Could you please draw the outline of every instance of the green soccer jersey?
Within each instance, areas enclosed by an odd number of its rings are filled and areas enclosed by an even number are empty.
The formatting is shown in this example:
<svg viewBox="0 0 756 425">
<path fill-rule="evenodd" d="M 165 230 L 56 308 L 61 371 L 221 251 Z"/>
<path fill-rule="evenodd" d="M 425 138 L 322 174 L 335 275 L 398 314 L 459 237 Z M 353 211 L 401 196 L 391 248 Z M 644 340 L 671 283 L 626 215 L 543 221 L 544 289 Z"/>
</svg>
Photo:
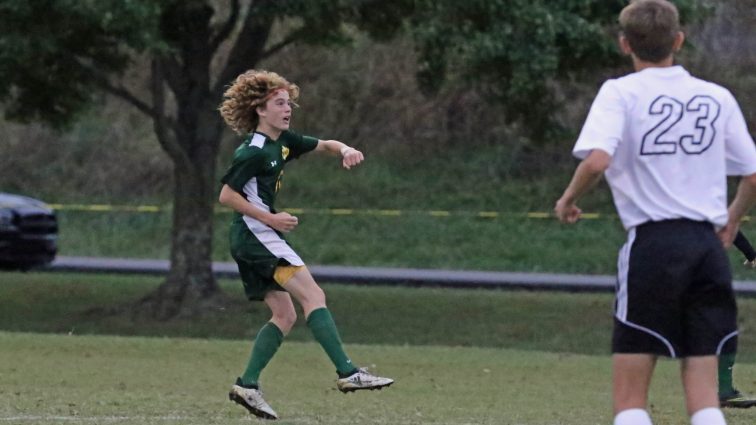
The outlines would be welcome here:
<svg viewBox="0 0 756 425">
<path fill-rule="evenodd" d="M 318 145 L 318 139 L 286 131 L 276 141 L 259 132 L 250 135 L 235 151 L 231 165 L 221 181 L 240 194 L 254 206 L 263 210 L 275 213 L 274 203 L 279 189 L 285 163 L 313 150 Z M 280 265 L 292 265 L 297 266 L 305 264 L 284 238 L 282 234 L 256 219 L 236 212 L 229 232 L 231 253 L 238 266 L 249 299 L 262 299 L 266 291 L 280 288 L 272 279 L 275 268 Z"/>
<path fill-rule="evenodd" d="M 318 139 L 307 136 L 302 136 L 290 131 L 284 131 L 277 140 L 273 140 L 264 134 L 257 132 L 251 134 L 235 151 L 231 166 L 221 180 L 225 184 L 244 196 L 253 204 L 267 211 L 275 212 L 274 205 L 276 195 L 280 186 L 285 163 L 298 157 L 314 149 L 318 143 Z"/>
</svg>

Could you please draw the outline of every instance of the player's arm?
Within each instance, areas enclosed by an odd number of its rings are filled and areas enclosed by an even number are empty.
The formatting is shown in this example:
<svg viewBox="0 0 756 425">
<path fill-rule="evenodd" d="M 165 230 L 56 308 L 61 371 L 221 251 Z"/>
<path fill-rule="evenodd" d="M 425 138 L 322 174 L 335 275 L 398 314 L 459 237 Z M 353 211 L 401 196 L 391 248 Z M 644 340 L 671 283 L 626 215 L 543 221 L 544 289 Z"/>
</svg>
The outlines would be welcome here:
<svg viewBox="0 0 756 425">
<path fill-rule="evenodd" d="M 226 184 L 224 184 L 219 195 L 219 202 L 223 205 L 230 208 L 239 213 L 253 218 L 269 226 L 274 229 L 284 232 L 288 232 L 294 229 L 298 223 L 297 217 L 293 216 L 286 212 L 274 213 L 260 209 L 250 203 L 240 194 Z"/>
<path fill-rule="evenodd" d="M 582 212 L 576 205 L 577 201 L 599 182 L 604 172 L 611 163 L 611 156 L 606 152 L 600 149 L 593 149 L 587 157 L 580 162 L 568 186 L 561 197 L 556 203 L 554 211 L 559 220 L 566 223 L 575 223 L 579 218 Z"/>
<path fill-rule="evenodd" d="M 744 177 L 740 180 L 736 194 L 732 202 L 728 208 L 728 221 L 725 227 L 719 230 L 718 235 L 725 247 L 731 246 L 735 237 L 738 232 L 740 223 L 743 218 L 756 202 L 756 173 Z"/>
<path fill-rule="evenodd" d="M 746 259 L 744 263 L 747 266 L 754 268 L 756 268 L 756 252 L 750 242 L 741 231 L 738 231 L 733 243 L 740 252 L 744 255 Z"/>
<path fill-rule="evenodd" d="M 319 140 L 315 151 L 332 153 L 342 156 L 342 164 L 344 168 L 348 169 L 361 163 L 364 159 L 364 155 L 360 151 L 345 144 L 339 141 L 333 140 Z"/>
</svg>

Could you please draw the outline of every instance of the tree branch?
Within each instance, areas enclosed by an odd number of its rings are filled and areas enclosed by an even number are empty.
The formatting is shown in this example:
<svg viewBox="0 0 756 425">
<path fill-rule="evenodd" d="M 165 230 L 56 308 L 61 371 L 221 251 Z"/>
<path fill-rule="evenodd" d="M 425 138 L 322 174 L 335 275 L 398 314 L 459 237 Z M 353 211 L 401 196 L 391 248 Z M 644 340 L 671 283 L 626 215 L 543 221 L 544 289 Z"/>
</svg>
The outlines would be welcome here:
<svg viewBox="0 0 756 425">
<path fill-rule="evenodd" d="M 228 38 L 236 24 L 238 18 L 240 13 L 240 4 L 239 0 L 233 0 L 231 6 L 231 12 L 228 18 L 225 23 L 221 26 L 218 32 L 212 39 L 209 44 L 210 50 L 214 52 L 223 41 Z"/>
<path fill-rule="evenodd" d="M 191 160 L 178 142 L 180 136 L 181 130 L 167 115 L 165 109 L 165 92 L 163 66 L 160 58 L 154 58 L 151 63 L 151 77 L 150 81 L 153 100 L 153 127 L 159 142 L 163 148 L 176 163 L 191 164 Z M 173 135 L 170 134 L 169 129 L 173 129 Z"/>
<path fill-rule="evenodd" d="M 212 90 L 213 96 L 220 97 L 226 84 L 238 75 L 250 68 L 255 66 L 259 62 L 261 54 L 267 42 L 273 23 L 273 19 L 259 16 L 255 7 L 261 7 L 258 2 L 253 4 L 248 11 L 241 30 L 230 52 L 225 67 L 220 71 L 219 76 Z"/>
<path fill-rule="evenodd" d="M 296 41 L 302 37 L 301 31 L 293 31 L 283 40 L 275 44 L 260 54 L 259 60 L 263 60 L 271 56 L 288 45 Z"/>
<path fill-rule="evenodd" d="M 121 98 L 131 104 L 147 116 L 154 119 L 153 108 L 148 104 L 137 97 L 124 87 L 112 84 L 107 78 L 97 71 L 85 65 L 83 65 L 89 72 L 95 83 L 105 91 Z"/>
</svg>

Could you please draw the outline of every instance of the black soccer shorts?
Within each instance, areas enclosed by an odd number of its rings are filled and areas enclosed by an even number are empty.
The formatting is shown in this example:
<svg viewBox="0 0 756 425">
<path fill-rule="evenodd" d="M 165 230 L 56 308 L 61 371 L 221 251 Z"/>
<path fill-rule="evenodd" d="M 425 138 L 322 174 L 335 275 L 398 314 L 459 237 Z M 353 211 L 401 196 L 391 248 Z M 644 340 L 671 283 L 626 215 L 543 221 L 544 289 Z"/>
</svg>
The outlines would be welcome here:
<svg viewBox="0 0 756 425">
<path fill-rule="evenodd" d="M 728 257 L 711 223 L 680 219 L 645 223 L 629 231 L 627 242 L 619 252 L 614 327 L 612 346 L 613 353 L 644 353 L 675 357 L 683 357 L 734 353 L 737 345 L 737 309 L 732 286 L 732 276 Z"/>
</svg>

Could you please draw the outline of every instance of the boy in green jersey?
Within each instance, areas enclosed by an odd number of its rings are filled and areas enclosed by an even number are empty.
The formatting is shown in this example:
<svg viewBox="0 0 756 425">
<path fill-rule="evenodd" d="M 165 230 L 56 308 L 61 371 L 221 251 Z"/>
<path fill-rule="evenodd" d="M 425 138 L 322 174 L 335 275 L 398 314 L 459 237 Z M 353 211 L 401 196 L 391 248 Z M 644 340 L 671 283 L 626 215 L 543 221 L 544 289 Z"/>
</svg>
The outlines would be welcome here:
<svg viewBox="0 0 756 425">
<path fill-rule="evenodd" d="M 289 130 L 292 109 L 299 94 L 299 88 L 274 72 L 251 70 L 240 75 L 225 93 L 220 112 L 227 124 L 238 133 L 247 136 L 235 152 L 231 166 L 221 180 L 223 184 L 219 198 L 220 203 L 236 211 L 229 231 L 231 254 L 237 263 L 247 298 L 264 301 L 271 311 L 272 317 L 257 334 L 246 370 L 232 387 L 228 397 L 256 416 L 267 419 L 278 419 L 277 415 L 263 398 L 259 388 L 259 375 L 277 350 L 297 319 L 293 299 L 301 305 L 308 326 L 335 366 L 338 374 L 337 387 L 343 392 L 367 389 L 378 389 L 393 384 L 392 379 L 375 376 L 363 369 L 355 367 L 343 349 L 339 334 L 326 304 L 324 291 L 316 283 L 302 260 L 284 238 L 283 234 L 292 230 L 299 224 L 296 216 L 275 210 L 274 202 L 280 188 L 284 164 L 312 150 L 340 155 L 343 167 L 348 169 L 361 163 L 365 157 L 360 151 L 335 140 L 325 140 L 299 135 Z"/>
</svg>

